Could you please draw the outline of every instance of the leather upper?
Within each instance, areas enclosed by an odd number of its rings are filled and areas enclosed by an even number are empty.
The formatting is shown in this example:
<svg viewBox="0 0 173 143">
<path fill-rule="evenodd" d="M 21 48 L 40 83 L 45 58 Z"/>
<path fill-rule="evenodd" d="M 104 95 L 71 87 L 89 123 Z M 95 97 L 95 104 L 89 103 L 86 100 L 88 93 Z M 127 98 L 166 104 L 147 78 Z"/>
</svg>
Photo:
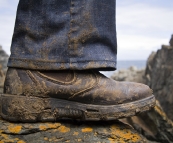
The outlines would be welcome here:
<svg viewBox="0 0 173 143">
<path fill-rule="evenodd" d="M 128 103 L 146 98 L 152 95 L 152 90 L 147 86 L 143 84 L 130 82 L 119 82 L 108 78 L 100 73 L 96 71 L 89 70 L 83 71 L 71 71 L 72 77 L 70 81 L 66 82 L 52 78 L 43 74 L 38 71 L 18 69 L 14 68 L 9 68 L 6 75 L 6 79 L 4 85 L 4 93 L 8 94 L 28 96 L 32 96 L 44 98 L 54 98 L 67 100 L 74 101 L 82 103 L 100 105 L 114 105 L 119 104 Z"/>
</svg>

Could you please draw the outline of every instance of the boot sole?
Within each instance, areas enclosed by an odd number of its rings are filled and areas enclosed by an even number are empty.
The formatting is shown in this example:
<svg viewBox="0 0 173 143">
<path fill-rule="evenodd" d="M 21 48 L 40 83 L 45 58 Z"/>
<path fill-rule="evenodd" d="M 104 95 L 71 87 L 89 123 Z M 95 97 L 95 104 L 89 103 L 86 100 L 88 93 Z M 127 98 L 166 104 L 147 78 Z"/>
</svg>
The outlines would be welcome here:
<svg viewBox="0 0 173 143">
<path fill-rule="evenodd" d="M 12 95 L 3 94 L 1 95 L 0 96 L 0 114 L 4 119 L 15 122 L 36 122 L 40 121 L 44 122 L 51 121 L 55 121 L 59 119 L 65 119 L 70 118 L 70 119 L 89 120 L 95 121 L 100 120 L 113 120 L 126 117 L 129 117 L 148 110 L 155 106 L 155 99 L 154 95 L 151 96 L 140 100 L 129 103 L 114 105 L 100 105 L 84 104 L 76 102 L 58 99 L 52 98 L 45 98 L 31 97 Z"/>
</svg>

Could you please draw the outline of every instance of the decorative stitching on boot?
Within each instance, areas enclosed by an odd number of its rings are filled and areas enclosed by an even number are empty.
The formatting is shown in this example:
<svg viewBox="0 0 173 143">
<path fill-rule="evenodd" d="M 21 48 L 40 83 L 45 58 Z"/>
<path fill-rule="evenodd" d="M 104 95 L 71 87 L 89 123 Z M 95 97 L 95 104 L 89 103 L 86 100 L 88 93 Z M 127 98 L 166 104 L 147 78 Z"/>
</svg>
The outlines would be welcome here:
<svg viewBox="0 0 173 143">
<path fill-rule="evenodd" d="M 98 80 L 99 82 L 97 75 L 96 76 L 95 72 L 91 71 L 94 73 L 96 80 L 96 81 L 91 87 L 87 88 L 84 89 L 74 94 L 70 97 L 67 99 L 70 99 L 74 97 L 79 94 L 84 93 L 92 89 L 96 86 L 98 85 Z"/>
<path fill-rule="evenodd" d="M 66 85 L 73 84 L 77 79 L 76 75 L 74 71 L 72 71 L 73 73 L 73 79 L 71 81 L 67 82 L 60 81 L 47 76 L 43 74 L 38 71 L 35 73 L 40 77 L 45 79 L 54 83 L 57 83 L 62 85 Z"/>
</svg>

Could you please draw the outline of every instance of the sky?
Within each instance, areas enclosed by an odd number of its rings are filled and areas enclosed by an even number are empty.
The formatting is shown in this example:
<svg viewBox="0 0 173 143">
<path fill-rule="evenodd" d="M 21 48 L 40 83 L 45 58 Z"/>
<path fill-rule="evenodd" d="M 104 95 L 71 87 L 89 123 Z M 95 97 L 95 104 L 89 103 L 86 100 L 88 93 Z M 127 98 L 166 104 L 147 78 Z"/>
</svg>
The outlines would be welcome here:
<svg viewBox="0 0 173 143">
<path fill-rule="evenodd" d="M 119 60 L 146 60 L 152 51 L 156 51 L 161 48 L 161 45 L 169 45 L 170 38 L 173 33 L 173 0 L 117 0 L 116 5 L 116 22 L 117 34 L 118 52 L 117 56 Z M 12 36 L 14 28 L 17 6 L 19 0 L 0 0 L 0 44 L 7 53 L 10 54 L 10 49 Z"/>
</svg>

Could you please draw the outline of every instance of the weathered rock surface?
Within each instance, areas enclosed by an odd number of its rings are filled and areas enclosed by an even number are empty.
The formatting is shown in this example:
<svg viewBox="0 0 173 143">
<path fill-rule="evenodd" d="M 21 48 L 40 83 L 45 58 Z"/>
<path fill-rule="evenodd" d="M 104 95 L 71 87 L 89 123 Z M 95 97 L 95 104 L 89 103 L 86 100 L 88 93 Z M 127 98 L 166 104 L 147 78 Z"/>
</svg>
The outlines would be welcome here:
<svg viewBox="0 0 173 143">
<path fill-rule="evenodd" d="M 167 46 L 163 45 L 161 50 L 158 50 L 157 52 L 148 62 L 145 73 L 146 84 L 148 84 L 153 90 L 156 98 L 160 103 L 163 109 L 169 118 L 173 120 L 173 47 L 171 46 Z"/>
<path fill-rule="evenodd" d="M 69 142 L 74 143 L 78 142 L 93 143 L 129 143 L 143 143 L 148 142 L 143 136 L 139 134 L 131 127 L 130 126 L 118 121 L 102 122 L 90 122 L 68 121 L 60 121 L 56 123 L 10 123 L 5 121 L 1 119 L 0 122 L 0 143 L 33 143 L 64 142 Z"/>
<path fill-rule="evenodd" d="M 0 93 L 4 92 L 3 91 L 3 88 L 5 77 L 4 73 L 0 68 Z"/>
<path fill-rule="evenodd" d="M 124 121 L 122 122 L 127 123 L 134 127 L 134 129 L 135 129 L 149 140 L 163 143 L 169 143 L 173 142 L 173 122 L 170 120 L 168 118 L 164 112 L 159 104 L 159 103 L 157 100 L 155 108 L 150 111 L 145 113 L 141 113 L 140 115 L 129 118 L 123 119 L 120 121 Z"/>
</svg>

